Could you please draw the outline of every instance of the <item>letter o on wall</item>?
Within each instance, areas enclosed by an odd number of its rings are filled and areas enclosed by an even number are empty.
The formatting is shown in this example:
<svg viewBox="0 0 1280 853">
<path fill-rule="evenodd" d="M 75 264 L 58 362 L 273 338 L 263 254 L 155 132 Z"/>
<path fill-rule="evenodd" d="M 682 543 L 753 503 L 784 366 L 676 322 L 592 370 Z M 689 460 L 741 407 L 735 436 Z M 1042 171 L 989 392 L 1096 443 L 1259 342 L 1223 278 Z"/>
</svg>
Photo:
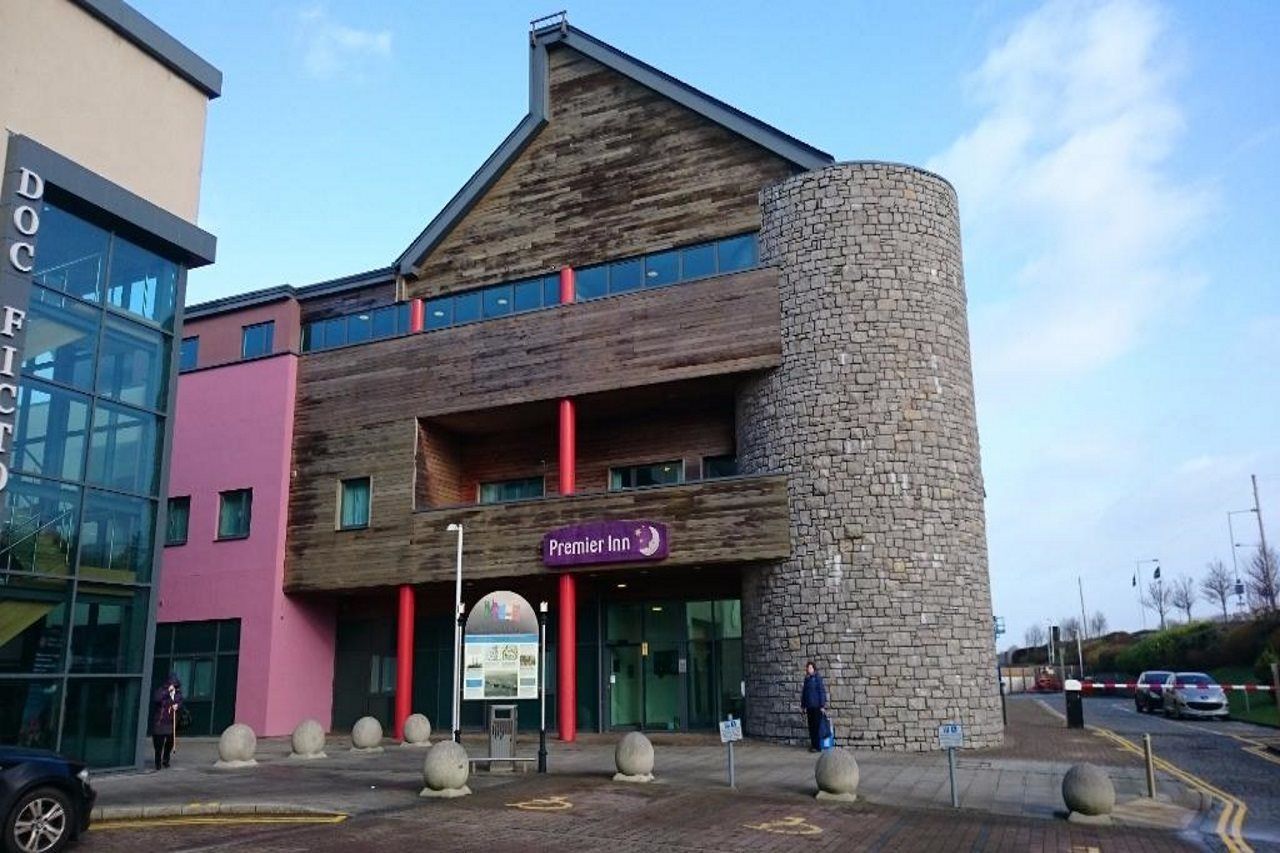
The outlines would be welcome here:
<svg viewBox="0 0 1280 853">
<path fill-rule="evenodd" d="M 15 208 L 13 215 L 13 221 L 16 228 L 20 233 L 26 236 L 32 236 L 36 234 L 39 228 L 39 215 L 33 207 L 27 205 L 23 205 Z"/>
</svg>

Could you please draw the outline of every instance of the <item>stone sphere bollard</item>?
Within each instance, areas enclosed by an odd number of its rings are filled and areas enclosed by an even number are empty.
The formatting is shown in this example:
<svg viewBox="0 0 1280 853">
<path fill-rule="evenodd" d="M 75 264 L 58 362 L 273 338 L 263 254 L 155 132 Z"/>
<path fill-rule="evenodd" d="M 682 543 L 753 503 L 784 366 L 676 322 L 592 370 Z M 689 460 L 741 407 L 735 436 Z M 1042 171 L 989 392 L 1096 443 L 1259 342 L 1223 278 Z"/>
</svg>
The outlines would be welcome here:
<svg viewBox="0 0 1280 853">
<path fill-rule="evenodd" d="M 430 745 L 431 726 L 427 717 L 419 713 L 414 713 L 405 720 L 402 746 L 419 747 L 425 747 Z"/>
<path fill-rule="evenodd" d="M 1101 824 L 1110 824 L 1112 811 L 1115 805 L 1115 794 L 1114 785 L 1106 773 L 1094 765 L 1085 763 L 1072 766 L 1063 778 L 1062 795 L 1069 812 L 1068 819 L 1074 822 Z"/>
<path fill-rule="evenodd" d="M 324 729 L 318 721 L 313 719 L 305 719 L 293 731 L 291 741 L 292 751 L 289 757 L 293 759 L 304 760 L 325 758 L 326 735 Z"/>
<path fill-rule="evenodd" d="M 469 762 L 467 752 L 462 745 L 451 740 L 443 740 L 429 747 L 424 761 L 423 770 L 424 786 L 420 793 L 421 797 L 452 798 L 468 795 L 472 792 L 466 784 L 469 774 Z"/>
<path fill-rule="evenodd" d="M 365 716 L 356 721 L 351 734 L 353 752 L 369 754 L 381 753 L 383 749 L 381 743 L 383 732 L 380 722 L 375 717 Z"/>
<path fill-rule="evenodd" d="M 230 726 L 221 734 L 218 746 L 219 760 L 214 763 L 216 768 L 239 768 L 255 766 L 256 736 L 251 727 L 240 722 Z"/>
<path fill-rule="evenodd" d="M 613 781 L 638 782 L 649 782 L 653 781 L 654 749 L 648 738 L 640 732 L 630 732 L 621 739 L 615 748 L 615 762 L 617 770 Z"/>
<path fill-rule="evenodd" d="M 859 767 L 852 753 L 841 747 L 835 747 L 823 751 L 816 762 L 815 777 L 818 787 L 817 799 L 841 802 L 854 802 L 857 798 L 856 793 L 860 778 Z"/>
</svg>

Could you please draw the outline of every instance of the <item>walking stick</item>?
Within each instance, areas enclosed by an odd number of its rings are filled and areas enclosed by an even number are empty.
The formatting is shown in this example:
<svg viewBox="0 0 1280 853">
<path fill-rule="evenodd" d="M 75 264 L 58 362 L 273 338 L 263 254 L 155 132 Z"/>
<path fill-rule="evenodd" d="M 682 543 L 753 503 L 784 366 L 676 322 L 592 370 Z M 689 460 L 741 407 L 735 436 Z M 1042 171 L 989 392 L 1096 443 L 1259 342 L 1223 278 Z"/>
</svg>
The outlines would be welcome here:
<svg viewBox="0 0 1280 853">
<path fill-rule="evenodd" d="M 176 714 L 178 705 L 174 704 L 171 709 L 172 726 L 173 734 L 173 744 L 171 750 L 171 754 L 176 754 L 178 749 L 177 728 L 177 718 Z"/>
</svg>

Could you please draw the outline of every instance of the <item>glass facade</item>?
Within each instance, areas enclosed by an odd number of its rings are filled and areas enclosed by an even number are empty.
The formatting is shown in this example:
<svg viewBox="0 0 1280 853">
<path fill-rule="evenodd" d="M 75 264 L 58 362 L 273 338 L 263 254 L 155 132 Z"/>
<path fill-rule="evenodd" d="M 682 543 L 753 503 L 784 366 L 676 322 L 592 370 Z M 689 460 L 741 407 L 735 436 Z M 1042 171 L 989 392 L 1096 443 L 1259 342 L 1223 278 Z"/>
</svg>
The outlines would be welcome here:
<svg viewBox="0 0 1280 853">
<path fill-rule="evenodd" d="M 152 606 L 161 458 L 170 403 L 173 339 L 183 268 L 120 234 L 75 215 L 68 207 L 45 201 L 31 285 L 13 445 L 11 477 L 0 501 L 0 743 L 50 748 L 99 766 L 121 766 L 133 763 L 145 671 L 147 630 Z"/>
</svg>

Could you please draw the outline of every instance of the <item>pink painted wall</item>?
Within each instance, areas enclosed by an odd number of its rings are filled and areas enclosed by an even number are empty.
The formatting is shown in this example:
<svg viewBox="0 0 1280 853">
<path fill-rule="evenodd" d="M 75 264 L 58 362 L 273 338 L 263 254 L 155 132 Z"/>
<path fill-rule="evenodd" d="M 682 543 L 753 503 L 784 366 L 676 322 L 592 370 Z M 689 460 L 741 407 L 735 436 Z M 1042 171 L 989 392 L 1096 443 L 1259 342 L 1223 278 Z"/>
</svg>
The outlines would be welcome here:
<svg viewBox="0 0 1280 853">
<path fill-rule="evenodd" d="M 330 727 L 336 617 L 331 604 L 286 597 L 282 587 L 298 357 L 292 353 L 280 355 L 184 374 L 179 377 L 169 496 L 191 496 L 191 510 L 187 544 L 164 548 L 157 621 L 170 622 L 239 618 L 241 623 L 236 721 L 249 724 L 260 736 L 287 734 L 304 718 L 311 717 Z M 219 492 L 252 487 L 251 534 L 243 540 L 216 541 Z"/>
<path fill-rule="evenodd" d="M 197 367 L 202 368 L 238 362 L 241 357 L 244 326 L 271 321 L 275 323 L 273 335 L 273 353 L 299 352 L 301 348 L 301 325 L 299 304 L 295 299 L 286 297 L 267 304 L 183 322 L 182 338 L 198 337 Z"/>
</svg>

